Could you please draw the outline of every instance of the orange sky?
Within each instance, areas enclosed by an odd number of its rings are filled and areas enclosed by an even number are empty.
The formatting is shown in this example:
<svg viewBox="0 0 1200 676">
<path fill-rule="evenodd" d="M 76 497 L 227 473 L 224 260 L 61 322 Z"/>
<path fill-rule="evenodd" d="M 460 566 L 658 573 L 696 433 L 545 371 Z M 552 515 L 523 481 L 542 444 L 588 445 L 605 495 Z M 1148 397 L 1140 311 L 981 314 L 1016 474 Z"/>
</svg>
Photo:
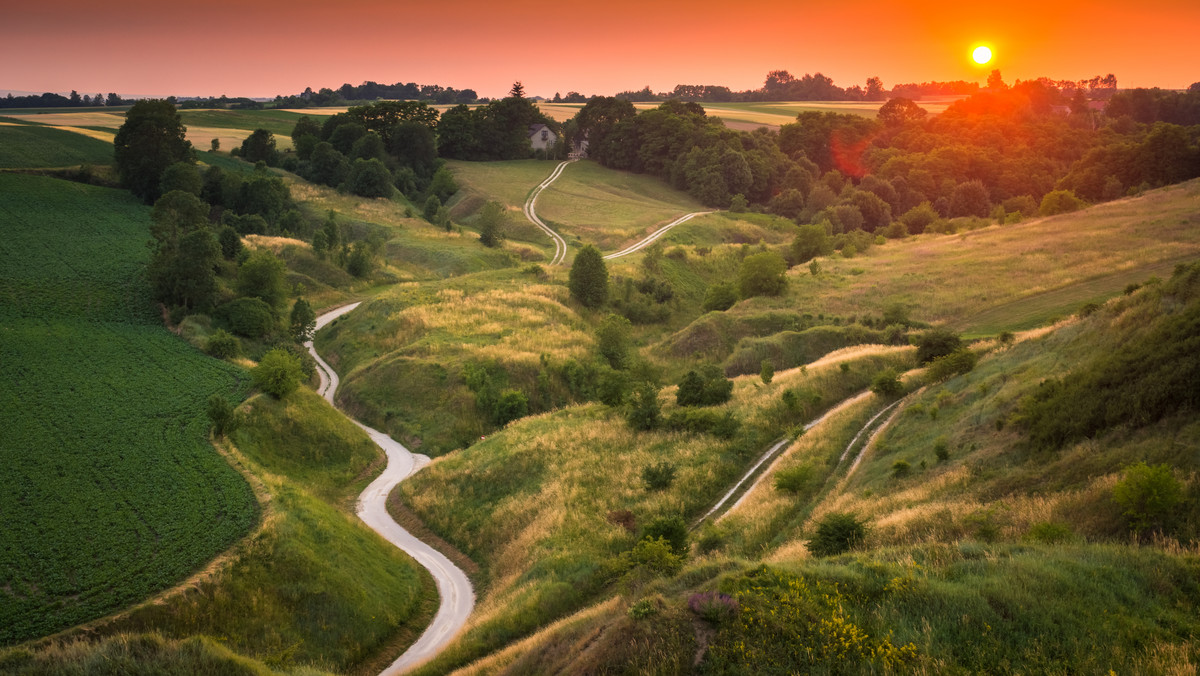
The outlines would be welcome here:
<svg viewBox="0 0 1200 676">
<path fill-rule="evenodd" d="M 398 81 L 476 89 L 483 96 L 503 95 L 514 80 L 522 80 L 529 96 L 560 93 L 610 94 L 626 89 L 669 90 L 677 84 L 720 84 L 736 90 L 760 87 L 768 70 L 785 69 L 797 76 L 820 71 L 845 87 L 879 75 L 888 87 L 899 82 L 962 79 L 983 81 L 992 67 L 1000 68 L 1006 81 L 1042 76 L 1072 80 L 1115 72 L 1121 87 L 1152 86 L 1181 89 L 1200 79 L 1200 0 L 1170 0 L 1066 2 L 1030 1 L 900 3 L 893 0 L 742 0 L 671 2 L 616 0 L 583 4 L 498 0 L 447 0 L 421 3 L 373 0 L 215 0 L 204 3 L 164 2 L 160 0 L 62 0 L 12 3 L 0 15 L 0 90 L 114 92 L 130 95 L 197 95 L 266 96 L 371 80 L 388 84 Z M 982 41 L 995 51 L 994 63 L 982 68 L 970 62 L 970 49 Z"/>
</svg>

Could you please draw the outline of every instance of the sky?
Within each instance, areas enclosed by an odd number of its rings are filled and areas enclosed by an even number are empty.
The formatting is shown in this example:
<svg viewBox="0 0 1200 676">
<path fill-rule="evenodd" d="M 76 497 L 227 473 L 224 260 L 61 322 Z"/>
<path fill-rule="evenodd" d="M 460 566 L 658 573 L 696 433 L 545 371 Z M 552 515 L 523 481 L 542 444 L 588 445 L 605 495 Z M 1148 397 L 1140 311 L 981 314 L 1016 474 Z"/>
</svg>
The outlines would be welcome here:
<svg viewBox="0 0 1200 676">
<path fill-rule="evenodd" d="M 769 70 L 784 69 L 796 76 L 820 71 L 844 88 L 878 75 L 888 88 L 897 83 L 963 79 L 982 82 L 997 67 L 1007 82 L 1044 76 L 1074 80 L 1114 73 L 1120 87 L 1185 88 L 1200 78 L 1200 1 L 1170 0 L 1064 2 L 1019 0 L 972 2 L 869 0 L 692 0 L 688 2 L 615 0 L 589 3 L 551 3 L 528 0 L 447 0 L 418 3 L 401 0 L 215 0 L 201 3 L 154 0 L 59 0 L 11 3 L 0 20 L 0 91 L 116 93 L 128 96 L 271 96 L 371 80 L 381 83 L 410 82 L 474 89 L 482 96 L 504 96 L 514 81 L 522 81 L 528 96 L 575 92 L 606 95 L 644 87 L 667 92 L 677 84 L 714 84 L 738 90 L 760 88 Z M 990 45 L 995 55 L 991 64 L 977 66 L 969 55 L 978 44 Z"/>
</svg>

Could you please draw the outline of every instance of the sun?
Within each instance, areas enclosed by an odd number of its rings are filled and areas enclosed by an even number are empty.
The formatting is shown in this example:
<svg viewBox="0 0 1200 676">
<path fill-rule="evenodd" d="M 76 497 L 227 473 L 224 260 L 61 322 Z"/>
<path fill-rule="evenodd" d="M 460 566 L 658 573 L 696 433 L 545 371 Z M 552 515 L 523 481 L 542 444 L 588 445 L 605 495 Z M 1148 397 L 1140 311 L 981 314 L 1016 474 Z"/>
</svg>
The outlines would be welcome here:
<svg viewBox="0 0 1200 676">
<path fill-rule="evenodd" d="M 983 65 L 988 63 L 992 58 L 992 50 L 986 46 L 978 46 L 973 50 L 972 57 L 977 64 Z"/>
</svg>

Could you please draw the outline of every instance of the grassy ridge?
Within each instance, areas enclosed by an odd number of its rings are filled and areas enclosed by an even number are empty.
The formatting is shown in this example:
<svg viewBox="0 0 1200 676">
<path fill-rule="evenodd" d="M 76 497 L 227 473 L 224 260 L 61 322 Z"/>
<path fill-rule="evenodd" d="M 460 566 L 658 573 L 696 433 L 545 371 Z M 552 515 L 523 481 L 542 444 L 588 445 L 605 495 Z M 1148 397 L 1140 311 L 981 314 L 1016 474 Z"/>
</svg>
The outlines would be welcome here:
<svg viewBox="0 0 1200 676">
<path fill-rule="evenodd" d="M 5 260 L 23 262 L 0 273 L 0 315 L 5 321 L 0 336 L 0 360 L 6 366 L 0 422 L 7 431 L 0 443 L 0 456 L 6 468 L 0 506 L 5 516 L 0 532 L 0 643 L 10 643 L 45 634 L 106 614 L 178 582 L 246 533 L 255 519 L 256 506 L 247 482 L 215 453 L 205 439 L 204 401 L 213 392 L 239 401 L 247 389 L 242 368 L 208 359 L 155 324 L 149 293 L 138 267 L 147 254 L 148 208 L 134 205 L 126 193 L 36 177 L 0 176 L 6 220 Z"/>
<path fill-rule="evenodd" d="M 92 164 L 104 165 L 113 163 L 113 145 L 109 143 L 65 130 L 31 125 L 0 125 L 0 168 L 48 168 Z"/>
</svg>

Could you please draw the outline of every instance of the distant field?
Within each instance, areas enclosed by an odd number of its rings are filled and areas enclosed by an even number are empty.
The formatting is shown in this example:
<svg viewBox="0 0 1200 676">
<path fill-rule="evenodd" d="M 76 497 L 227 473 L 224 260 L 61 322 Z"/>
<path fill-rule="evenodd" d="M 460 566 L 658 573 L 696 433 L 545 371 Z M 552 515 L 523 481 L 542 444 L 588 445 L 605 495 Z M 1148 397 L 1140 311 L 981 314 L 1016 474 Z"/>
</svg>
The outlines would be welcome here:
<svg viewBox="0 0 1200 676">
<path fill-rule="evenodd" d="M 251 131 L 260 128 L 268 129 L 278 137 L 289 137 L 297 120 L 304 115 L 281 110 L 232 110 L 216 109 L 214 110 L 183 110 L 179 111 L 183 123 L 190 128 L 194 127 L 212 129 L 233 129 Z"/>
<path fill-rule="evenodd" d="M 238 402 L 248 387 L 243 369 L 204 356 L 160 326 L 139 267 L 146 258 L 150 211 L 125 192 L 33 176 L 0 175 L 0 204 L 5 236 L 0 241 L 0 300 L 0 362 L 5 366 L 0 397 L 0 462 L 5 468 L 0 484 L 0 645 L 47 634 L 104 615 L 177 583 L 247 532 L 255 518 L 256 504 L 247 483 L 206 442 L 205 399 L 214 392 Z"/>
<path fill-rule="evenodd" d="M 72 166 L 86 164 L 111 164 L 113 160 L 113 147 L 111 143 L 70 131 L 43 126 L 6 124 L 0 126 L 0 168 L 46 168 Z"/>
</svg>

